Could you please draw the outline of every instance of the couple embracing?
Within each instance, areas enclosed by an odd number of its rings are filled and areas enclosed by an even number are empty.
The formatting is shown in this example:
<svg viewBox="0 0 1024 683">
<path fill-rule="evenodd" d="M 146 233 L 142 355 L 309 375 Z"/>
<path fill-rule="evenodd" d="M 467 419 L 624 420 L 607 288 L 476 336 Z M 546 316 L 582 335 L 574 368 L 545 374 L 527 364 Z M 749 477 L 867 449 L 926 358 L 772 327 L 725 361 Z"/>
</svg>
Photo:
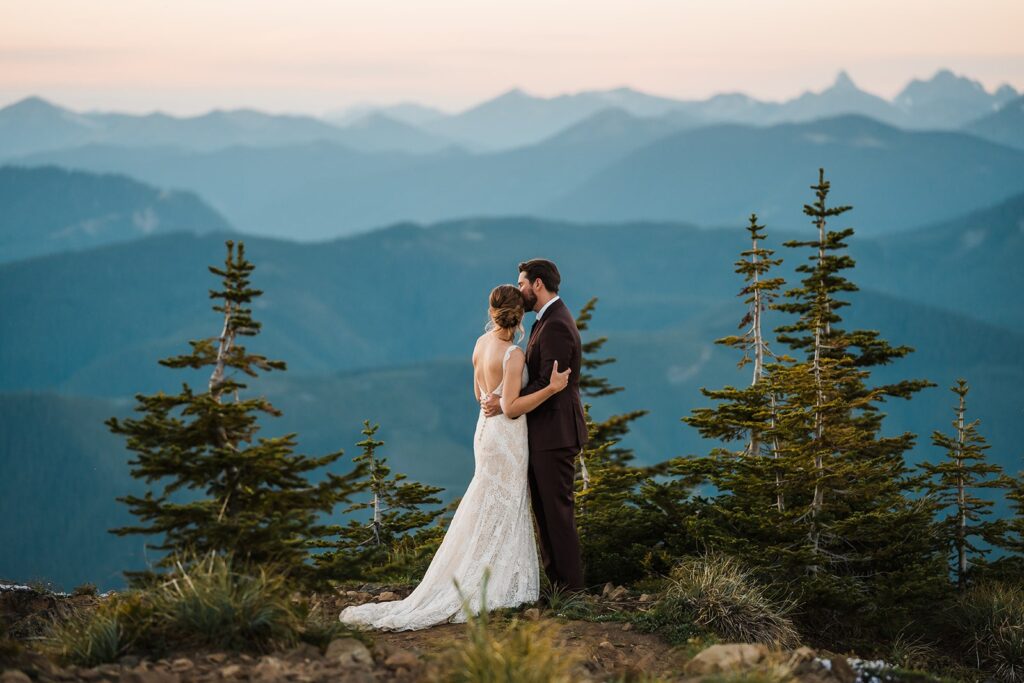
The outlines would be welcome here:
<svg viewBox="0 0 1024 683">
<path fill-rule="evenodd" d="M 580 549 L 574 514 L 574 460 L 587 441 L 587 432 L 579 390 L 581 343 L 573 315 L 558 295 L 561 277 L 553 261 L 535 259 L 519 264 L 518 285 L 499 285 L 490 292 L 488 329 L 477 341 L 473 352 L 474 396 L 481 406 L 474 439 L 475 471 L 442 541 L 420 583 L 407 598 L 397 601 L 349 606 L 340 613 L 340 621 L 353 626 L 398 631 L 424 628 L 440 623 L 465 621 L 463 598 L 475 614 L 481 609 L 484 572 L 489 571 L 486 600 L 488 608 L 513 607 L 538 601 L 540 584 L 535 525 L 540 539 L 541 562 L 553 588 L 575 592 L 583 589 Z M 527 309 L 537 313 L 524 350 L 515 342 L 524 335 L 523 318 Z"/>
</svg>

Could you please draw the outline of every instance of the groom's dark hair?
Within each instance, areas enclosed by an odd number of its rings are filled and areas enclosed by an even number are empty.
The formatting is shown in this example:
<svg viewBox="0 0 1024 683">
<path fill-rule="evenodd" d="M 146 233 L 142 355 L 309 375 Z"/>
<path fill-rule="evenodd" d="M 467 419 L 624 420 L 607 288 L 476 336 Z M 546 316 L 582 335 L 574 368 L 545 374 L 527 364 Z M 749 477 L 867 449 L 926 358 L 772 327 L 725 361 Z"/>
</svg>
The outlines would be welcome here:
<svg viewBox="0 0 1024 683">
<path fill-rule="evenodd" d="M 528 261 L 520 263 L 518 268 L 519 272 L 525 272 L 528 279 L 531 283 L 539 277 L 547 290 L 552 293 L 557 293 L 560 283 L 560 275 L 557 267 L 552 261 L 545 259 L 532 259 Z"/>
</svg>

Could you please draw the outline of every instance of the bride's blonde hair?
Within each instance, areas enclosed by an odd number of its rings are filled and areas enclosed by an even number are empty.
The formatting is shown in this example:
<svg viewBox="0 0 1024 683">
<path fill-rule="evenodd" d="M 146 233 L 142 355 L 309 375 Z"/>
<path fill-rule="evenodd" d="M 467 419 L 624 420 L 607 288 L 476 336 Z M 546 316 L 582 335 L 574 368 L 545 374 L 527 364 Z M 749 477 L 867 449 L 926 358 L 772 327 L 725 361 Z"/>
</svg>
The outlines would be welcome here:
<svg viewBox="0 0 1024 683">
<path fill-rule="evenodd" d="M 520 340 L 525 333 L 522 323 L 525 312 L 525 298 L 517 286 L 509 284 L 505 284 L 495 287 L 491 292 L 489 298 L 489 319 L 484 330 L 488 332 L 497 329 L 508 332 L 510 341 L 518 332 Z"/>
</svg>

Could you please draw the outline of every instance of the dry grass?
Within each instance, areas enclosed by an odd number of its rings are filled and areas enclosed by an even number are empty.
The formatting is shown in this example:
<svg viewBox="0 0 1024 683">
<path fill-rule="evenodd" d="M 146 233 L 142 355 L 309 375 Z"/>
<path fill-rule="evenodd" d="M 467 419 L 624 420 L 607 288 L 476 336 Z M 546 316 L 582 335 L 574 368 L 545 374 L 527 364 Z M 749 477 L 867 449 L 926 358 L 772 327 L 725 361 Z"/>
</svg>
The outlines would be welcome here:
<svg viewBox="0 0 1024 683">
<path fill-rule="evenodd" d="M 303 621 L 302 608 L 292 602 L 284 576 L 264 567 L 235 566 L 230 558 L 210 554 L 207 558 L 178 563 L 176 569 L 161 583 L 146 590 L 135 590 L 113 596 L 92 609 L 52 623 L 47 638 L 49 648 L 68 662 L 89 666 L 112 661 L 129 652 L 157 654 L 176 648 L 207 647 L 219 649 L 264 652 L 294 644 L 302 635 Z"/>
<path fill-rule="evenodd" d="M 1024 681 L 1024 588 L 1018 585 L 993 583 L 973 588 L 959 601 L 960 623 L 966 647 L 974 661 L 969 663 L 998 680 L 1013 683 Z"/>
<path fill-rule="evenodd" d="M 653 610 L 653 619 L 664 629 L 707 631 L 727 642 L 762 643 L 771 646 L 785 648 L 797 645 L 800 638 L 788 616 L 793 604 L 770 597 L 767 588 L 755 581 L 748 570 L 734 558 L 717 554 L 707 554 L 700 557 L 684 559 L 671 571 L 667 588 Z"/>
<path fill-rule="evenodd" d="M 513 617 L 509 623 L 500 629 L 492 625 L 486 604 L 487 575 L 485 574 L 483 585 L 484 596 L 479 614 L 473 614 L 468 601 L 463 599 L 463 609 L 467 618 L 467 639 L 453 643 L 450 649 L 436 663 L 431 679 L 438 683 L 567 683 L 572 680 L 572 669 L 576 660 L 560 649 L 556 640 L 558 625 L 550 622 L 525 622 Z"/>
</svg>

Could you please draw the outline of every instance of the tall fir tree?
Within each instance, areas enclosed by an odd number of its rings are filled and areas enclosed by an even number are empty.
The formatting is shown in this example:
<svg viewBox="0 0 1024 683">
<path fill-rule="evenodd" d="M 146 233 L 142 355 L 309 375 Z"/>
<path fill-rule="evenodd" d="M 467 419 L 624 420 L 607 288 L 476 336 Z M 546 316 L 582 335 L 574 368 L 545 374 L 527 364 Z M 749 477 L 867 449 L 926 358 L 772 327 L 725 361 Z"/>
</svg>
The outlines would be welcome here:
<svg viewBox="0 0 1024 683">
<path fill-rule="evenodd" d="M 773 383 L 776 396 L 787 396 L 788 406 L 779 406 L 780 440 L 809 474 L 809 497 L 802 520 L 806 529 L 804 572 L 813 579 L 807 583 L 822 619 L 830 623 L 845 614 L 885 611 L 893 624 L 910 620 L 909 609 L 927 603 L 935 594 L 936 555 L 929 507 L 917 497 L 924 483 L 905 462 L 904 453 L 914 445 L 915 434 L 881 435 L 884 417 L 878 406 L 890 398 L 907 398 L 933 383 L 926 380 L 902 380 L 893 384 L 869 385 L 871 368 L 907 356 L 913 349 L 907 346 L 892 346 L 873 330 L 844 330 L 839 310 L 850 305 L 842 296 L 859 288 L 842 274 L 855 265 L 844 241 L 855 233 L 851 227 L 831 231 L 827 221 L 850 210 L 850 206 L 828 206 L 829 183 L 820 168 L 814 203 L 803 206 L 817 233 L 814 239 L 785 242 L 788 248 L 810 248 L 809 262 L 795 269 L 805 277 L 773 307 L 796 316 L 795 322 L 775 328 L 780 342 L 805 355 L 803 360 L 778 371 Z"/>
<path fill-rule="evenodd" d="M 1006 557 L 998 560 L 995 564 L 1002 575 L 1012 581 L 1024 582 L 1024 471 L 1020 471 L 1015 476 L 1003 475 L 1003 485 L 1006 490 L 1006 498 L 1010 503 L 1012 515 L 1006 522 L 1006 530 L 998 545 L 1011 553 Z"/>
<path fill-rule="evenodd" d="M 941 536 L 947 545 L 951 555 L 951 570 L 958 588 L 961 592 L 967 589 L 973 557 L 979 559 L 989 552 L 973 542 L 976 538 L 991 544 L 1000 544 L 1005 526 L 1001 520 L 985 519 L 991 515 L 992 501 L 978 497 L 973 491 L 980 489 L 1004 488 L 1006 484 L 1000 466 L 987 462 L 985 452 L 989 447 L 977 428 L 980 420 L 966 421 L 966 397 L 970 390 L 965 379 L 959 379 L 951 390 L 958 397 L 952 424 L 954 431 L 951 436 L 936 430 L 932 436 L 932 443 L 945 452 L 945 458 L 937 464 L 923 462 L 921 466 L 931 479 L 930 489 L 940 513 L 947 513 L 938 523 Z"/>
<path fill-rule="evenodd" d="M 694 526 L 705 543 L 746 557 L 768 581 L 795 582 L 802 600 L 804 625 L 818 633 L 832 625 L 831 642 L 849 642 L 856 630 L 880 626 L 860 616 L 885 613 L 887 626 L 909 623 L 911 610 L 933 596 L 938 564 L 929 507 L 912 496 L 922 485 L 902 456 L 915 443 L 913 433 L 882 437 L 879 404 L 889 397 L 907 398 L 931 383 L 923 379 L 870 387 L 870 367 L 905 356 L 912 348 L 890 346 L 876 331 L 842 330 L 839 310 L 849 305 L 840 295 L 858 288 L 841 274 L 855 264 L 845 250 L 853 229 L 829 230 L 827 221 L 849 210 L 849 206 L 830 207 L 827 202 L 830 186 L 820 169 L 815 202 L 804 207 L 817 232 L 815 239 L 785 242 L 788 248 L 811 247 L 810 261 L 795 268 L 804 278 L 768 307 L 797 316 L 793 322 L 776 327 L 777 339 L 799 357 L 781 356 L 764 362 L 749 387 L 703 392 L 718 405 L 694 410 L 685 420 L 709 439 L 745 443 L 742 449 L 714 448 L 711 456 L 680 463 L 674 472 L 684 476 L 706 476 L 716 491 L 701 510 L 703 521 Z M 767 268 L 765 253 L 753 262 L 755 247 L 748 251 L 741 272 L 751 281 L 757 268 Z M 752 333 L 718 340 L 748 352 L 760 336 Z M 759 235 L 755 217 L 748 229 Z"/>
<path fill-rule="evenodd" d="M 766 236 L 763 225 L 759 225 L 756 214 L 751 214 L 747 229 L 751 243 L 750 248 L 741 252 L 735 271 L 743 276 L 744 284 L 739 293 L 748 308 L 737 326 L 744 332 L 717 339 L 714 343 L 741 350 L 742 355 L 736 366 L 741 369 L 749 364 L 753 365 L 750 385 L 741 389 L 729 386 L 719 390 L 700 389 L 703 395 L 719 402 L 715 408 L 697 408 L 684 421 L 698 430 L 706 438 L 728 442 L 745 439 L 743 451 L 735 452 L 724 448 L 715 450 L 712 455 L 718 461 L 708 470 L 717 472 L 716 478 L 733 476 L 740 469 L 777 467 L 780 454 L 778 439 L 774 436 L 777 417 L 776 397 L 765 382 L 766 364 L 776 357 L 764 335 L 764 315 L 784 283 L 784 278 L 768 276 L 772 269 L 782 263 L 782 259 L 771 258 L 775 251 L 762 246 Z M 774 473 L 775 487 L 775 505 L 778 512 L 783 512 L 785 504 L 780 470 Z M 735 458 L 769 458 L 771 462 L 756 460 L 740 463 Z M 741 476 L 749 478 L 754 472 L 746 471 Z M 719 479 L 715 485 L 725 483 Z"/>
<path fill-rule="evenodd" d="M 589 403 L 584 405 L 589 437 L 588 445 L 581 454 L 576 496 L 576 517 L 587 584 L 594 585 L 610 581 L 622 583 L 638 578 L 644 574 L 644 559 L 657 539 L 657 531 L 652 525 L 652 518 L 636 501 L 640 484 L 650 476 L 652 468 L 632 466 L 635 455 L 632 450 L 619 445 L 628 432 L 632 422 L 648 413 L 645 409 L 612 416 L 598 423 L 591 418 Z M 608 337 L 598 337 L 582 343 L 580 388 L 583 395 L 592 398 L 608 396 L 623 391 L 623 387 L 614 386 L 604 377 L 596 373 L 598 369 L 615 362 L 613 357 L 598 357 Z M 587 331 L 598 300 L 594 297 L 584 305 L 576 319 L 577 328 L 582 332 Z"/>
<path fill-rule="evenodd" d="M 359 490 L 360 468 L 342 476 L 328 471 L 320 483 L 310 483 L 308 476 L 340 459 L 342 451 L 315 458 L 294 454 L 296 433 L 273 438 L 257 437 L 259 414 L 278 416 L 282 413 L 263 397 L 241 398 L 248 385 L 235 378 L 240 373 L 256 378 L 259 371 L 286 370 L 286 363 L 249 352 L 240 342 L 243 337 L 257 335 L 262 325 L 252 318 L 250 304 L 263 292 L 250 286 L 250 277 L 255 266 L 245 258 L 244 243 L 228 240 L 224 268 L 207 267 L 222 280 L 222 290 L 210 290 L 209 297 L 223 301 L 212 308 L 224 318 L 219 336 L 190 341 L 192 352 L 158 361 L 168 368 L 212 369 L 205 391 L 197 392 L 185 382 L 178 394 L 135 395 L 142 418 L 109 419 L 105 422 L 112 432 L 126 436 L 128 449 L 137 454 L 130 462 L 132 476 L 163 487 L 157 496 L 151 488 L 143 497 L 130 495 L 118 498 L 144 523 L 110 530 L 117 535 L 141 534 L 162 536 L 162 543 L 146 547 L 167 552 L 154 566 L 168 568 L 178 556 L 186 554 L 225 553 L 254 563 L 273 563 L 298 581 L 313 584 L 317 579 L 308 552 L 324 529 L 317 520 L 320 514 L 328 514 Z M 159 571 L 124 572 L 133 583 L 142 584 L 159 575 Z"/>
<path fill-rule="evenodd" d="M 596 398 L 613 395 L 623 391 L 625 387 L 613 386 L 606 377 L 597 374 L 597 369 L 616 362 L 614 357 L 597 357 L 609 338 L 602 336 L 581 342 L 581 364 L 580 393 L 587 397 Z M 609 444 L 604 451 L 606 457 L 619 464 L 626 464 L 636 457 L 632 450 L 618 445 L 628 433 L 632 422 L 648 414 L 649 411 L 640 409 L 610 416 L 605 420 L 594 423 L 591 440 L 599 444 Z M 598 301 L 598 297 L 593 297 L 581 309 L 576 319 L 576 326 L 581 333 L 587 331 Z"/>
<path fill-rule="evenodd" d="M 714 406 L 695 408 L 683 420 L 706 438 L 724 444 L 712 449 L 708 456 L 681 460 L 674 471 L 705 479 L 717 493 L 704 510 L 699 534 L 707 546 L 739 556 L 755 553 L 772 566 L 784 566 L 792 548 L 799 546 L 797 519 L 803 514 L 795 500 L 789 500 L 793 513 L 787 514 L 787 491 L 799 496 L 804 477 L 792 458 L 785 457 L 789 444 L 780 441 L 780 434 L 786 433 L 780 421 L 780 408 L 776 388 L 779 376 L 793 359 L 775 356 L 764 334 L 764 315 L 785 283 L 783 278 L 770 276 L 772 269 L 783 263 L 764 244 L 766 234 L 753 213 L 746 228 L 751 247 L 741 252 L 735 271 L 743 276 L 744 284 L 739 293 L 747 307 L 738 326 L 744 332 L 717 339 L 715 343 L 737 349 L 742 353 L 737 368 L 753 365 L 750 385 L 740 387 L 728 386 L 714 390 L 702 388 L 700 393 L 716 402 Z"/>
<path fill-rule="evenodd" d="M 331 526 L 333 538 L 319 542 L 318 546 L 328 550 L 315 558 L 323 571 L 335 579 L 390 578 L 417 579 L 409 575 L 411 566 L 419 566 L 423 555 L 432 552 L 439 537 L 436 523 L 444 511 L 437 496 L 444 489 L 408 480 L 406 475 L 393 472 L 386 459 L 376 452 L 385 443 L 375 438 L 380 426 L 364 420 L 363 439 L 356 445 L 363 450 L 352 460 L 365 474 L 365 499 L 351 504 L 344 512 L 350 516 L 348 524 Z"/>
</svg>

